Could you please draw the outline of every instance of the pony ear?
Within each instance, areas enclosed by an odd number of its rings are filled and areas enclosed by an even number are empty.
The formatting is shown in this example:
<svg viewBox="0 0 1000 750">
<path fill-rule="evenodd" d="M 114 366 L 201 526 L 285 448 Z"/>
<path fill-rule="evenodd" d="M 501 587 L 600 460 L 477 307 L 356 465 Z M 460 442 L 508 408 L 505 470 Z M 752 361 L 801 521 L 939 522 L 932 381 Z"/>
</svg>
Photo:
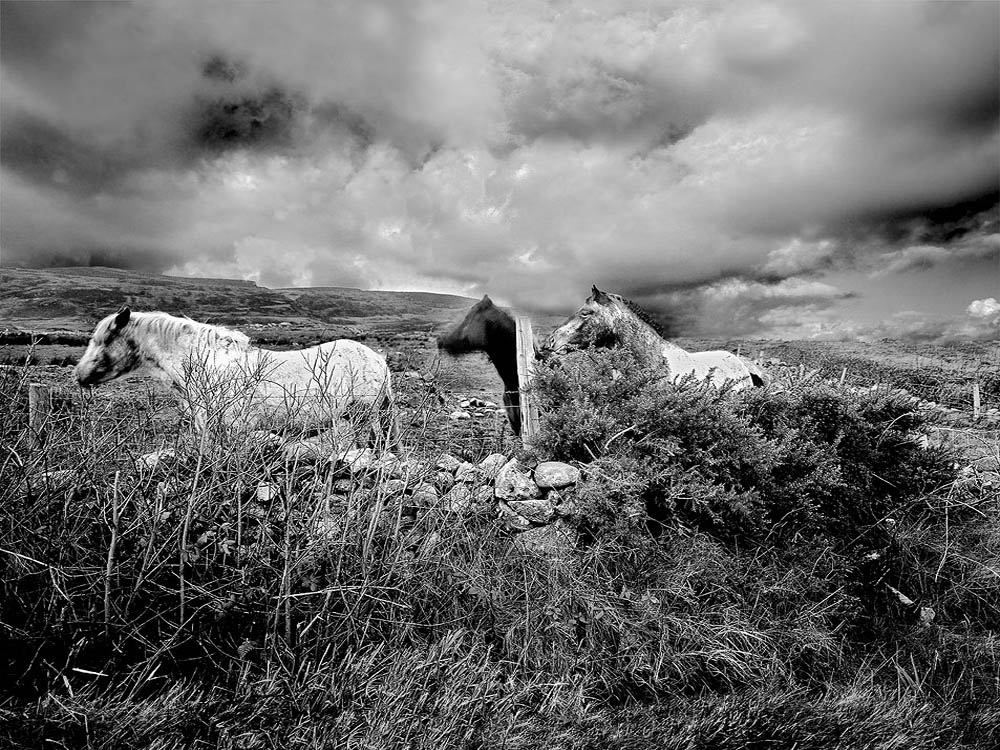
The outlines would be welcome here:
<svg viewBox="0 0 1000 750">
<path fill-rule="evenodd" d="M 483 303 L 488 303 L 492 304 L 492 300 L 489 298 L 488 294 L 484 294 L 484 296 L 481 301 Z"/>
<path fill-rule="evenodd" d="M 118 330 L 124 328 L 129 322 L 131 312 L 129 307 L 126 305 L 121 308 L 116 314 L 111 326 L 112 330 Z"/>
<path fill-rule="evenodd" d="M 600 290 L 594 284 L 592 287 L 592 297 L 594 301 L 599 303 L 603 303 L 608 301 L 608 297 L 606 293 Z"/>
</svg>

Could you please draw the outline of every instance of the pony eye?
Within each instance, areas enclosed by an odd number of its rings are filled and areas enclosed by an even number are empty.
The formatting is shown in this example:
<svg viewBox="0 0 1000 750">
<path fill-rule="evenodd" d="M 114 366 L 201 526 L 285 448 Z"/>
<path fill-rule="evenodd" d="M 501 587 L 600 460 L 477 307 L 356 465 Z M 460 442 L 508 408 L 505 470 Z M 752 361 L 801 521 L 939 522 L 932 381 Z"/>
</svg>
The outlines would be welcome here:
<svg viewBox="0 0 1000 750">
<path fill-rule="evenodd" d="M 583 317 L 591 316 L 593 314 L 593 310 L 585 309 L 580 311 L 579 315 Z"/>
</svg>

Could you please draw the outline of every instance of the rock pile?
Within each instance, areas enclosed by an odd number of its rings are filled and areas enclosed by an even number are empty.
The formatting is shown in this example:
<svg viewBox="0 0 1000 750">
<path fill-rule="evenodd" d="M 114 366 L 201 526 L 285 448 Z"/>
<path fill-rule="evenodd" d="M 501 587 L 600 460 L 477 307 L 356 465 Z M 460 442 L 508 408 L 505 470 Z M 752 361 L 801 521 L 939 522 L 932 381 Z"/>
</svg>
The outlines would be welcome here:
<svg viewBox="0 0 1000 750">
<path fill-rule="evenodd" d="M 389 451 L 378 455 L 367 448 L 343 451 L 330 457 L 329 461 L 341 479 L 337 480 L 346 491 L 362 488 L 380 490 L 385 497 L 402 496 L 410 499 L 406 504 L 415 514 L 432 509 L 460 516 L 489 509 L 510 531 L 519 532 L 546 525 L 572 512 L 572 493 L 581 476 L 579 468 L 560 462 L 543 462 L 533 468 L 501 453 L 491 454 L 475 465 L 444 453 L 432 465 L 400 458 Z"/>
<path fill-rule="evenodd" d="M 476 464 L 462 461 L 449 454 L 442 455 L 435 464 L 437 487 L 448 487 L 437 507 L 459 516 L 484 511 L 494 515 L 526 548 L 551 553 L 573 547 L 573 537 L 562 519 L 574 513 L 575 489 L 581 478 L 580 469 L 562 462 L 543 462 L 533 466 L 516 459 L 495 452 Z"/>
<path fill-rule="evenodd" d="M 429 462 L 366 448 L 324 450 L 321 444 L 302 441 L 279 444 L 273 441 L 262 442 L 292 472 L 307 472 L 313 485 L 307 494 L 332 524 L 343 508 L 379 503 L 386 521 L 405 531 L 417 527 L 422 516 L 431 513 L 460 517 L 484 513 L 492 515 L 531 547 L 551 547 L 551 532 L 560 530 L 559 520 L 573 513 L 574 489 L 581 479 L 580 468 L 561 462 L 549 461 L 531 465 L 500 453 L 491 454 L 475 464 L 446 453 Z M 136 459 L 141 472 L 158 472 L 173 467 L 177 458 L 171 450 L 154 452 Z M 274 500 L 282 490 L 281 484 L 262 480 L 255 489 L 255 501 L 265 504 Z M 177 478 L 164 478 L 157 492 L 167 497 L 179 493 Z"/>
</svg>

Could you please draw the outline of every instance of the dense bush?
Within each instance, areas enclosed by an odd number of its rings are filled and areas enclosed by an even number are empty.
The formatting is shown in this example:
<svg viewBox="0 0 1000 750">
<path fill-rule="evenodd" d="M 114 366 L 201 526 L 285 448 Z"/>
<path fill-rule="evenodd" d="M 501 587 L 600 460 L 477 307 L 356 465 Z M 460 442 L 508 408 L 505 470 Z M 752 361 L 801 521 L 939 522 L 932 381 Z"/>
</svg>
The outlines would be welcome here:
<svg viewBox="0 0 1000 750">
<path fill-rule="evenodd" d="M 850 392 L 821 382 L 789 388 L 753 389 L 739 393 L 688 380 L 678 387 L 660 370 L 650 369 L 642 357 L 619 348 L 612 353 L 593 352 L 574 356 L 540 372 L 538 392 L 547 423 L 537 446 L 545 455 L 591 463 L 594 481 L 602 486 L 593 499 L 599 507 L 608 494 L 622 494 L 614 485 L 621 482 L 629 498 L 642 498 L 646 515 L 663 523 L 685 523 L 732 543 L 786 545 L 793 542 L 867 538 L 873 526 L 954 479 L 954 453 L 941 448 L 923 449 L 917 440 L 925 419 L 895 392 Z"/>
<path fill-rule="evenodd" d="M 462 517 L 431 511 L 413 528 L 377 486 L 333 497 L 328 470 L 276 459 L 261 442 L 234 431 L 198 443 L 164 422 L 158 403 L 96 398 L 59 423 L 43 449 L 32 444 L 24 428 L 26 378 L 9 374 L 0 395 L 0 618 L 3 624 L 0 735 L 20 746 L 162 747 L 637 747 L 981 747 L 998 731 L 996 642 L 998 585 L 994 569 L 1000 543 L 997 498 L 977 477 L 956 477 L 953 453 L 912 443 L 922 419 L 897 399 L 792 383 L 743 393 L 719 392 L 692 382 L 678 388 L 619 353 L 583 355 L 540 373 L 538 391 L 546 418 L 538 453 L 580 462 L 585 474 L 567 522 L 580 531 L 577 547 L 551 555 L 523 546 L 486 511 Z M 136 457 L 167 445 L 177 460 L 150 470 Z"/>
</svg>

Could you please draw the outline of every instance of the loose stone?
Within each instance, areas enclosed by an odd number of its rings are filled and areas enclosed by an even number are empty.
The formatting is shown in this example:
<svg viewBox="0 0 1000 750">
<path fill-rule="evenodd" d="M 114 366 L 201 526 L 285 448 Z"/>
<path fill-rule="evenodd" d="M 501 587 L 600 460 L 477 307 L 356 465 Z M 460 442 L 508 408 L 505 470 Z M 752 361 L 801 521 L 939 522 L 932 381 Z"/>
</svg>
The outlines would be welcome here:
<svg viewBox="0 0 1000 750">
<path fill-rule="evenodd" d="M 352 474 L 358 474 L 368 469 L 374 461 L 374 452 L 369 448 L 362 449 L 352 449 L 338 453 L 333 458 L 335 465 L 344 467 Z"/>
<path fill-rule="evenodd" d="M 498 514 L 500 522 L 508 529 L 515 532 L 523 532 L 533 527 L 531 523 L 512 509 L 506 502 L 500 501 L 498 505 Z"/>
<path fill-rule="evenodd" d="M 495 482 L 495 496 L 500 500 L 504 501 L 536 499 L 542 496 L 542 492 L 532 479 L 522 470 L 517 459 L 512 459 L 499 470 Z"/>
<path fill-rule="evenodd" d="M 486 480 L 486 476 L 480 467 L 468 463 L 464 463 L 455 471 L 455 481 L 470 484 L 481 484 Z"/>
<path fill-rule="evenodd" d="M 454 473 L 463 462 L 451 454 L 445 453 L 440 456 L 437 461 L 435 467 L 440 470 Z"/>
<path fill-rule="evenodd" d="M 500 453 L 493 453 L 486 457 L 479 463 L 478 467 L 489 481 L 494 481 L 500 469 L 508 462 L 507 457 Z"/>
<path fill-rule="evenodd" d="M 507 505 L 519 516 L 526 519 L 533 524 L 541 525 L 546 524 L 555 518 L 555 512 L 552 503 L 546 498 L 542 499 L 524 500 L 512 500 L 507 502 Z"/>
<path fill-rule="evenodd" d="M 578 483 L 581 475 L 579 469 L 563 462 L 541 462 L 534 470 L 534 481 L 541 489 L 561 489 Z"/>
</svg>

